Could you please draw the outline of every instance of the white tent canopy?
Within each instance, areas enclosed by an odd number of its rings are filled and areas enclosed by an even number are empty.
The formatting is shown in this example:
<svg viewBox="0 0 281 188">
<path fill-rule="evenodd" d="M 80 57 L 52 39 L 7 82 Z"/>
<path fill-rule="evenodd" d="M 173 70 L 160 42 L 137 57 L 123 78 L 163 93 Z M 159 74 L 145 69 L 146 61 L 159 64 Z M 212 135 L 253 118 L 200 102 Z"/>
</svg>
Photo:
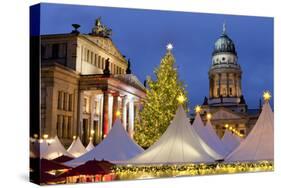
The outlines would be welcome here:
<svg viewBox="0 0 281 188">
<path fill-rule="evenodd" d="M 227 130 L 225 130 L 224 137 L 223 135 L 222 142 L 227 149 L 228 149 L 229 153 L 233 151 L 238 145 L 239 147 L 240 141 L 241 143 L 241 138 L 237 136 L 236 136 L 229 131 Z"/>
<path fill-rule="evenodd" d="M 225 158 L 225 161 L 250 161 L 269 160 L 273 160 L 274 156 L 274 128 L 273 124 L 274 122 L 273 117 L 273 113 L 270 106 L 268 102 L 264 102 L 266 103 L 263 106 L 262 111 L 255 125 L 249 134 L 236 149 Z"/>
<path fill-rule="evenodd" d="M 199 114 L 200 113 L 197 113 L 194 121 L 192 126 L 193 128 L 197 133 L 200 136 L 202 144 L 205 148 L 209 155 L 210 155 L 217 160 L 223 159 L 228 153 L 228 151 L 223 144 L 217 135 L 210 122 L 209 120 L 206 125 L 205 127 L 204 124 Z"/>
<path fill-rule="evenodd" d="M 47 142 L 45 141 L 47 140 L 40 139 L 42 140 L 33 139 L 35 140 L 30 140 L 30 157 L 32 158 L 41 157 L 39 158 L 45 157 L 43 156 L 47 153 L 48 147 L 49 147 Z"/>
<path fill-rule="evenodd" d="M 163 164 L 186 163 L 209 162 L 214 162 L 214 160 L 205 150 L 202 146 L 199 140 L 199 136 L 197 134 L 192 128 L 182 106 L 180 105 L 173 120 L 167 129 L 157 142 L 156 142 L 150 147 L 147 150 L 133 158 L 128 161 L 129 164 Z"/>
<path fill-rule="evenodd" d="M 66 165 L 74 167 L 82 164 L 90 160 L 96 159 L 97 160 L 102 160 L 102 159 L 114 162 L 124 161 L 129 159 L 144 151 L 143 150 L 143 149 L 132 140 L 124 128 L 119 119 L 117 119 L 114 124 L 111 130 L 105 139 L 98 145 L 92 150 L 77 158 L 73 160 L 69 161 L 65 163 Z"/>
<path fill-rule="evenodd" d="M 78 157 L 86 153 L 87 152 L 79 137 L 78 138 L 73 140 L 72 144 L 70 146 L 67 150 L 69 153 L 76 157 Z"/>
<path fill-rule="evenodd" d="M 86 152 L 88 152 L 92 150 L 93 148 L 94 150 L 94 144 L 93 146 L 92 140 L 90 140 L 86 148 Z"/>
<path fill-rule="evenodd" d="M 46 159 L 50 160 L 54 159 L 63 155 L 71 157 L 73 157 L 73 155 L 72 155 L 66 151 L 65 147 L 62 144 L 57 136 L 52 140 L 52 141 L 50 145 L 49 144 L 47 152 L 44 155 L 43 157 Z"/>
</svg>

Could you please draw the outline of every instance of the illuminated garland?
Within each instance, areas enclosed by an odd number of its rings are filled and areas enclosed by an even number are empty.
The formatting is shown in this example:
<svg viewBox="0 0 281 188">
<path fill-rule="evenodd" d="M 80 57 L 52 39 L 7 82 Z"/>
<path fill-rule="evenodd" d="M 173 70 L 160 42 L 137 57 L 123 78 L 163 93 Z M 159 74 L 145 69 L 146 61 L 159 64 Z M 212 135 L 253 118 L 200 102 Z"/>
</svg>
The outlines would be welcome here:
<svg viewBox="0 0 281 188">
<path fill-rule="evenodd" d="M 241 162 L 227 163 L 197 164 L 193 164 L 171 165 L 166 165 L 144 166 L 133 166 L 129 165 L 125 166 L 115 166 L 113 170 L 116 175 L 118 179 L 124 180 L 131 179 L 144 179 L 151 178 L 168 177 L 185 176 L 206 175 L 221 174 L 225 174 L 249 172 L 273 171 L 274 167 L 273 161 L 259 161 L 255 162 Z"/>
</svg>

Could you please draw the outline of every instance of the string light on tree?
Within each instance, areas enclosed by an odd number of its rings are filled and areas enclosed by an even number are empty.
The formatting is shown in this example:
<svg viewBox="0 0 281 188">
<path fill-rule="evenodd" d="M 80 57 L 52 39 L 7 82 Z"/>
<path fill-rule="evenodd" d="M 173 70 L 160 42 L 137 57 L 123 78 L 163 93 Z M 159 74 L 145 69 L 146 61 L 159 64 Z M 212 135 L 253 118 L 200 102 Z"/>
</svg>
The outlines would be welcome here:
<svg viewBox="0 0 281 188">
<path fill-rule="evenodd" d="M 201 106 L 200 105 L 196 105 L 194 109 L 196 113 L 200 113 L 202 110 Z"/>
<path fill-rule="evenodd" d="M 165 131 L 173 118 L 180 103 L 186 110 L 188 101 L 187 97 L 187 93 L 185 89 L 186 86 L 179 79 L 178 73 L 175 64 L 175 59 L 172 52 L 173 46 L 170 42 L 166 47 L 166 52 L 165 56 L 161 60 L 160 65 L 154 70 L 155 78 L 157 79 L 153 80 L 151 77 L 147 77 L 146 81 L 147 85 L 146 94 L 146 98 L 142 101 L 143 105 L 142 111 L 139 112 L 139 118 L 135 118 L 135 131 L 134 138 L 139 145 L 146 148 L 153 144 L 157 140 L 158 140 Z"/>
</svg>

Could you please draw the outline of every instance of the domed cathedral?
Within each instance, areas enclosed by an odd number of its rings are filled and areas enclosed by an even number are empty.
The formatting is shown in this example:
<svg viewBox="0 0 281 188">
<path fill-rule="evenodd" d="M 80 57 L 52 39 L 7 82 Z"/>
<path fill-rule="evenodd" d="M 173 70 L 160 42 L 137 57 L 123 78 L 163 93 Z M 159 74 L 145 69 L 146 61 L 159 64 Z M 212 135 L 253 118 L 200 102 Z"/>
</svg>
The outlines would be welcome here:
<svg viewBox="0 0 281 188">
<path fill-rule="evenodd" d="M 223 23 L 223 30 L 221 36 L 216 40 L 212 54 L 212 63 L 208 73 L 209 77 L 209 98 L 205 97 L 202 107 L 202 113 L 212 113 L 212 123 L 218 134 L 221 138 L 223 136 L 226 128 L 231 127 L 238 134 L 245 136 L 250 130 L 256 121 L 259 109 L 249 109 L 243 95 L 241 82 L 242 78 L 242 71 L 241 67 L 238 62 L 238 57 L 234 42 L 227 34 L 226 27 Z"/>
</svg>

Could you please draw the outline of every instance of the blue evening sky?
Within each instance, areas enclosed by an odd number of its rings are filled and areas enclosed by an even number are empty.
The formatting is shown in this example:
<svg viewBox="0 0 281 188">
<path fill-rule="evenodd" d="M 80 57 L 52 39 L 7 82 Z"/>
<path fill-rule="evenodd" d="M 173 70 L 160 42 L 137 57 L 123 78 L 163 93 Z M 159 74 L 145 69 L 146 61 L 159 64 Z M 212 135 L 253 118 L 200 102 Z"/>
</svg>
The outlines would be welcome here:
<svg viewBox="0 0 281 188">
<path fill-rule="evenodd" d="M 187 85 L 188 96 L 190 101 L 190 108 L 193 109 L 194 105 L 203 103 L 204 96 L 208 96 L 209 83 L 208 76 L 208 70 L 211 64 L 211 55 L 216 39 L 222 34 L 222 24 L 226 22 L 228 36 L 234 41 L 238 55 L 238 63 L 241 65 L 243 73 L 242 78 L 242 92 L 248 104 L 249 108 L 257 108 L 263 91 L 270 90 L 273 94 L 273 18 L 265 17 L 238 16 L 215 14 L 208 14 L 168 11 L 164 11 L 99 7 L 89 6 L 52 4 L 43 4 L 41 8 L 41 34 L 69 33 L 72 29 L 71 24 L 76 23 L 81 25 L 80 32 L 85 34 L 90 32 L 96 18 L 102 16 L 102 23 L 113 30 L 112 39 L 123 55 L 131 59 L 133 73 L 143 82 L 147 75 L 153 75 L 153 71 L 159 64 L 166 51 L 166 44 L 170 42 L 174 45 L 173 52 L 179 72 L 180 79 Z"/>
</svg>

